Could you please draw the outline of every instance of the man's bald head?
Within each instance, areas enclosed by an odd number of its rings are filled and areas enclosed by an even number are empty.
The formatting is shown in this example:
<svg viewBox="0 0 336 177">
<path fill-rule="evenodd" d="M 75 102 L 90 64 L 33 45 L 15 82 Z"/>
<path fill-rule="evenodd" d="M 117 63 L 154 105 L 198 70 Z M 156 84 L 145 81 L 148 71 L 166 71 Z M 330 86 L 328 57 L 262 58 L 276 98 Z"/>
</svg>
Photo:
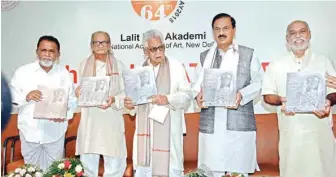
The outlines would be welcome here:
<svg viewBox="0 0 336 177">
<path fill-rule="evenodd" d="M 310 28 L 308 23 L 305 21 L 300 20 L 296 20 L 292 22 L 287 26 L 286 34 L 287 32 L 287 35 L 293 25 L 302 24 L 304 25 L 306 29 L 310 32 Z"/>
</svg>

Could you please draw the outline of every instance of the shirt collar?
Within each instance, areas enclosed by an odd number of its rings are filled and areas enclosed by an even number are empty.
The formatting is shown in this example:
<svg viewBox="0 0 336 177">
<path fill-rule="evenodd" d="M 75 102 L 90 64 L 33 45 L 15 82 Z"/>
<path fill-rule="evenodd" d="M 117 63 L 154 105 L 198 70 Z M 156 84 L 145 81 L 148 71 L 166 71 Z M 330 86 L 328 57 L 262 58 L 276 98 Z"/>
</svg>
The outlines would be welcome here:
<svg viewBox="0 0 336 177">
<path fill-rule="evenodd" d="M 294 60 L 294 62 L 298 62 L 296 61 L 300 60 L 307 65 L 310 61 L 312 57 L 312 51 L 310 46 L 308 46 L 308 47 L 305 51 L 304 55 L 300 58 L 298 58 L 291 50 L 290 53 L 291 55 Z"/>
</svg>

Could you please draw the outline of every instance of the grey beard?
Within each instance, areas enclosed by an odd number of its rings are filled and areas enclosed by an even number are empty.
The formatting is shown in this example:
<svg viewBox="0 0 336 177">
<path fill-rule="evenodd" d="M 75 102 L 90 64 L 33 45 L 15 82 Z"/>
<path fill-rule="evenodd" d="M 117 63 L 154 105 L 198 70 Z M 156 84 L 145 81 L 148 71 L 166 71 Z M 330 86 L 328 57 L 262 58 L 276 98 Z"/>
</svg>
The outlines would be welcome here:
<svg viewBox="0 0 336 177">
<path fill-rule="evenodd" d="M 52 60 L 46 59 L 42 59 L 38 62 L 43 66 L 45 67 L 49 67 L 53 66 L 54 62 Z"/>
<path fill-rule="evenodd" d="M 293 44 L 291 44 L 287 43 L 288 49 L 289 49 L 293 52 L 300 51 L 301 50 L 305 50 L 309 47 L 309 43 L 307 42 L 305 45 L 301 46 L 296 46 Z"/>
</svg>

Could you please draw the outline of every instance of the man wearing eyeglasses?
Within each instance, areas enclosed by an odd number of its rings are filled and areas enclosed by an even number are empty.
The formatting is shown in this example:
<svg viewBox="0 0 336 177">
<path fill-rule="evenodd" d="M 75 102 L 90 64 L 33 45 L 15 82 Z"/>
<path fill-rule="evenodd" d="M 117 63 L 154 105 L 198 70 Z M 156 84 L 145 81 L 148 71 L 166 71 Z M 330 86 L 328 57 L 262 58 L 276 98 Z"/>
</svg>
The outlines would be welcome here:
<svg viewBox="0 0 336 177">
<path fill-rule="evenodd" d="M 183 174 L 183 143 L 184 109 L 187 109 L 192 98 L 192 94 L 190 89 L 190 85 L 186 77 L 183 65 L 165 54 L 165 50 L 164 39 L 162 33 L 156 30 L 150 30 L 144 33 L 143 38 L 144 52 L 146 59 L 142 66 L 151 66 L 155 75 L 158 94 L 152 97 L 152 103 L 135 106 L 130 98 L 126 96 L 124 104 L 126 108 L 133 110 L 132 112 L 137 114 L 136 129 L 134 137 L 133 154 L 133 162 L 136 170 L 135 177 L 150 177 L 154 176 L 167 177 L 181 177 Z M 164 123 L 152 120 L 164 116 Z M 153 119 L 147 119 L 150 114 Z M 152 111 L 157 113 L 152 115 Z"/>
<path fill-rule="evenodd" d="M 198 166 L 205 165 L 212 171 L 215 177 L 220 177 L 228 174 L 237 173 L 241 176 L 248 177 L 248 173 L 254 173 L 255 170 L 259 170 L 256 157 L 256 126 L 254 112 L 253 100 L 260 94 L 263 75 L 263 71 L 256 55 L 254 49 L 237 44 L 234 39 L 236 31 L 236 20 L 228 14 L 220 13 L 213 18 L 212 23 L 213 35 L 216 42 L 211 48 L 200 54 L 199 77 L 193 88 L 194 95 L 198 105 L 201 109 L 200 118 L 199 151 Z M 209 68 L 220 69 L 236 73 L 236 80 L 232 82 L 237 87 L 236 100 L 236 105 L 231 107 L 209 107 L 207 108 L 203 106 L 203 93 L 201 87 L 203 80 L 204 70 Z"/>
<path fill-rule="evenodd" d="M 90 177 L 97 177 L 99 170 L 99 163 L 100 155 L 102 155 L 104 159 L 104 176 L 113 177 L 119 177 L 123 176 L 126 166 L 126 158 L 127 154 L 123 114 L 124 88 L 121 73 L 125 68 L 123 63 L 115 58 L 112 52 L 110 41 L 110 37 L 108 33 L 103 31 L 97 31 L 91 35 L 91 47 L 92 53 L 90 57 L 80 63 L 80 77 L 111 76 L 110 88 L 108 91 L 108 99 L 106 104 L 97 107 L 81 108 L 81 118 L 78 130 L 76 146 L 76 154 L 79 155 L 83 165 L 85 174 Z M 98 89 L 104 89 L 105 85 L 99 81 Z M 76 93 L 77 98 L 81 93 L 81 89 L 77 86 Z"/>
<path fill-rule="evenodd" d="M 280 169 L 280 176 L 285 177 L 291 177 L 295 176 L 306 177 L 314 177 L 318 176 L 331 177 L 336 177 L 336 143 L 332 128 L 332 115 L 330 112 L 331 106 L 335 105 L 336 97 L 335 89 L 330 83 L 333 77 L 327 75 L 327 91 L 326 103 L 324 109 L 314 111 L 311 113 L 299 113 L 285 111 L 286 103 L 286 89 L 287 73 L 292 72 L 318 72 L 322 74 L 328 73 L 335 74 L 336 72 L 331 60 L 328 57 L 314 53 L 310 45 L 311 33 L 308 22 L 297 20 L 290 23 L 287 27 L 286 33 L 287 47 L 289 51 L 288 55 L 283 56 L 271 62 L 266 71 L 262 89 L 262 94 L 265 102 L 274 106 L 279 106 L 277 110 L 279 131 L 280 138 L 279 145 Z M 307 83 L 310 90 L 306 92 L 315 92 L 315 97 L 318 92 L 313 90 L 317 89 L 320 81 L 318 77 L 313 76 L 308 79 Z M 305 100 L 304 101 L 313 102 L 316 100 Z"/>
</svg>

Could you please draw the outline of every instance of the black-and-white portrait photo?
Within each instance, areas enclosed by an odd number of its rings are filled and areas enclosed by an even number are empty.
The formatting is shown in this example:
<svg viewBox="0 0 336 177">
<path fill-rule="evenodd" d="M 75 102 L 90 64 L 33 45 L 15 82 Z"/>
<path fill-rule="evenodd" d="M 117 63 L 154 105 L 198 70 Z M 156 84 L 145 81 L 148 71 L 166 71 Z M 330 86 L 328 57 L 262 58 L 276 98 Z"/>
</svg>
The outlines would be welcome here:
<svg viewBox="0 0 336 177">
<path fill-rule="evenodd" d="M 236 93 L 233 93 L 234 91 L 233 85 L 232 80 L 233 82 L 233 77 L 232 73 L 228 72 L 225 72 L 220 75 L 218 81 L 219 79 L 219 87 L 216 93 L 216 101 L 220 104 L 228 105 L 232 101 L 231 99 L 231 95 Z"/>
<path fill-rule="evenodd" d="M 144 104 L 149 102 L 149 98 L 154 95 L 158 93 L 157 92 L 153 68 L 148 66 L 144 66 L 146 67 L 137 68 L 130 70 L 126 70 L 123 72 L 123 76 L 126 95 L 132 98 L 132 99 L 136 105 L 140 104 Z"/>
<path fill-rule="evenodd" d="M 140 75 L 140 87 L 150 87 L 150 76 L 149 72 L 143 71 L 145 72 L 141 72 Z"/>
<path fill-rule="evenodd" d="M 203 95 L 205 102 L 205 106 L 229 106 L 234 105 L 235 101 L 235 97 L 236 93 L 235 88 L 235 77 L 231 71 L 226 71 L 219 69 L 206 69 L 204 73 L 203 86 Z"/>
<path fill-rule="evenodd" d="M 305 82 L 306 84 L 304 85 L 307 85 L 303 87 L 304 89 L 304 91 L 302 92 L 310 94 L 313 93 L 317 94 L 319 86 L 320 81 L 321 81 L 319 77 L 317 75 L 313 75 L 313 76 L 308 77 Z"/>
<path fill-rule="evenodd" d="M 63 90 L 59 90 L 61 89 L 57 90 L 54 91 L 53 100 L 52 102 L 55 103 L 60 103 L 64 102 L 64 101 L 66 97 L 66 92 Z"/>
<path fill-rule="evenodd" d="M 153 88 L 152 87 L 153 84 L 150 83 L 150 72 L 149 72 L 146 70 L 140 73 L 140 85 L 138 97 L 139 97 L 139 103 L 145 103 L 149 101 L 147 101 L 151 95 L 146 93 L 152 93 Z"/>
<path fill-rule="evenodd" d="M 40 118 L 44 119 L 55 118 L 64 118 L 66 117 L 68 98 L 68 90 L 64 88 L 48 88 L 44 86 L 38 86 L 38 90 L 40 90 L 43 94 L 43 99 L 40 101 L 35 103 L 34 116 L 34 118 Z"/>
<path fill-rule="evenodd" d="M 97 80 L 96 82 L 95 91 L 104 91 L 105 90 L 106 82 L 105 80 Z"/>
<path fill-rule="evenodd" d="M 223 73 L 225 74 L 220 75 L 220 88 L 218 89 L 230 89 L 232 84 L 232 79 L 233 77 L 231 73 L 227 72 Z"/>
<path fill-rule="evenodd" d="M 80 83 L 81 93 L 78 99 L 78 106 L 81 107 L 94 107 L 99 106 L 105 103 L 108 97 L 108 93 L 110 88 L 110 81 L 111 77 L 109 76 L 97 76 L 93 77 L 82 77 Z"/>
<path fill-rule="evenodd" d="M 89 102 L 90 98 L 90 93 L 88 92 L 82 92 L 81 95 L 81 97 L 79 97 L 79 101 L 82 102 L 86 102 L 84 103 Z"/>
<path fill-rule="evenodd" d="M 322 109 L 325 103 L 326 90 L 325 83 L 325 79 L 323 74 L 310 73 L 300 72 L 295 73 L 289 73 L 287 76 L 287 89 L 286 93 L 287 101 L 286 108 L 288 111 L 299 112 L 310 112 Z"/>
<path fill-rule="evenodd" d="M 319 89 L 321 80 L 317 75 L 313 75 L 306 78 L 306 79 L 304 82 L 303 87 L 302 94 L 300 99 L 302 107 L 305 108 L 309 109 L 310 108 L 318 108 L 320 103 L 320 99 L 318 99 L 320 94 L 320 90 L 322 89 Z"/>
</svg>

